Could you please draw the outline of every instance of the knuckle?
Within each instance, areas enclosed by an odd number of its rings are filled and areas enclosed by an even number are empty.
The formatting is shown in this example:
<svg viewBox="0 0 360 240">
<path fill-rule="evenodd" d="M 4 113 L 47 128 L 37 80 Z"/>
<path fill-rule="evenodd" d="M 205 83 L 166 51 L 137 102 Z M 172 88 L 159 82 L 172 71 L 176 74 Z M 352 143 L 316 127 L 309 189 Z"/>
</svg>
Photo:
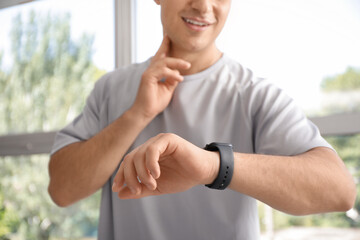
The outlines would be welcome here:
<svg viewBox="0 0 360 240">
<path fill-rule="evenodd" d="M 132 158 L 128 155 L 126 155 L 123 159 L 122 163 L 125 167 L 125 165 L 129 164 L 130 160 L 131 162 L 130 158 Z"/>
<path fill-rule="evenodd" d="M 163 137 L 167 134 L 169 133 L 160 133 L 156 136 L 161 137 Z"/>
<path fill-rule="evenodd" d="M 137 169 L 140 165 L 141 166 L 142 159 L 142 155 L 139 153 L 135 154 L 134 157 L 133 163 L 135 166 Z"/>
<path fill-rule="evenodd" d="M 166 138 L 173 139 L 177 138 L 177 135 L 173 133 L 167 133 L 166 136 Z"/>
<path fill-rule="evenodd" d="M 154 59 L 154 60 L 149 67 L 150 68 L 155 67 L 159 67 L 164 66 L 166 65 L 166 61 L 165 63 L 164 59 Z"/>
<path fill-rule="evenodd" d="M 146 152 L 150 153 L 148 152 L 153 153 L 157 150 L 157 147 L 155 143 L 156 143 L 156 138 L 155 141 L 148 145 L 146 151 Z"/>
<path fill-rule="evenodd" d="M 153 166 L 155 158 L 154 160 L 154 158 L 156 155 L 158 151 L 158 146 L 154 144 L 152 144 L 148 146 L 146 153 L 146 163 L 145 163 L 147 167 L 149 166 Z"/>
<path fill-rule="evenodd" d="M 173 78 L 177 77 L 176 70 L 174 70 L 168 69 L 167 72 L 168 76 L 171 76 Z"/>
<path fill-rule="evenodd" d="M 162 66 L 161 69 L 161 71 L 165 73 L 166 74 L 170 74 L 171 72 L 171 70 L 166 66 Z"/>
</svg>

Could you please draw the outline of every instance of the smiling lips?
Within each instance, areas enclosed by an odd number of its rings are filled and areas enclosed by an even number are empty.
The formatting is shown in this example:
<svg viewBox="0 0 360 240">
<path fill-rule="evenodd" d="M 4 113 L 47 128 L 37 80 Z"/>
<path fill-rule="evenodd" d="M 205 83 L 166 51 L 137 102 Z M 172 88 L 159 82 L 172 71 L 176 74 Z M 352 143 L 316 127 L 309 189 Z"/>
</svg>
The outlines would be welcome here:
<svg viewBox="0 0 360 240">
<path fill-rule="evenodd" d="M 197 19 L 193 18 L 188 18 L 182 17 L 183 20 L 190 29 L 197 31 L 202 31 L 204 30 L 208 27 L 214 23 L 204 20 Z"/>
</svg>

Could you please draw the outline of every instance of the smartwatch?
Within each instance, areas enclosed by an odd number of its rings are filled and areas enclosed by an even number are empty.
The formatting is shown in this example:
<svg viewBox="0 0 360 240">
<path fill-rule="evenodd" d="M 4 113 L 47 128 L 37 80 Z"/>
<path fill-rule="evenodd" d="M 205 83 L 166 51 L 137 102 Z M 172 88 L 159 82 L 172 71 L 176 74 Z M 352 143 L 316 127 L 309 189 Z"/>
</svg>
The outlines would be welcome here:
<svg viewBox="0 0 360 240">
<path fill-rule="evenodd" d="M 234 159 L 233 148 L 232 144 L 226 143 L 212 142 L 214 143 L 207 144 L 204 149 L 204 150 L 213 151 L 218 151 L 220 156 L 220 167 L 218 176 L 216 178 L 213 183 L 204 186 L 208 187 L 212 189 L 223 190 L 230 184 L 233 174 L 234 164 Z"/>
</svg>

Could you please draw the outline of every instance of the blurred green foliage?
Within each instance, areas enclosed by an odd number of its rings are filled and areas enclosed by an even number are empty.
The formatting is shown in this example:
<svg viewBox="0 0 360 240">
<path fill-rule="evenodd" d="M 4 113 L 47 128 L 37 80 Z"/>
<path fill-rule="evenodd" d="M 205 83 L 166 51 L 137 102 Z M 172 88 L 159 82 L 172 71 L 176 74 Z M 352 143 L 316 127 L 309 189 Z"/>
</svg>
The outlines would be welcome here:
<svg viewBox="0 0 360 240">
<path fill-rule="evenodd" d="M 9 207 L 5 207 L 4 197 L 3 194 L 2 188 L 0 185 L 0 240 L 4 240 L 9 238 L 5 237 L 11 233 L 11 232 L 15 231 L 17 226 L 18 226 L 20 221 L 14 209 Z"/>
<path fill-rule="evenodd" d="M 337 114 L 356 112 L 360 112 L 360 68 L 348 67 L 343 73 L 325 78 L 321 84 L 324 99 L 323 103 L 322 115 Z"/>
<path fill-rule="evenodd" d="M 70 23 L 70 15 L 54 16 L 50 13 L 46 16 L 40 16 L 33 11 L 30 11 L 26 24 L 20 14 L 14 18 L 12 29 L 10 34 L 12 62 L 9 69 L 0 70 L 0 86 L 2 90 L 0 97 L 0 134 L 6 134 L 18 132 L 27 132 L 52 130 L 62 126 L 76 115 L 82 107 L 86 98 L 93 86 L 95 80 L 104 73 L 95 66 L 92 60 L 93 49 L 92 51 L 93 37 L 85 33 L 77 42 L 71 38 Z"/>
<path fill-rule="evenodd" d="M 55 130 L 62 128 L 80 112 L 96 80 L 105 73 L 94 65 L 92 58 L 94 37 L 84 33 L 81 38 L 74 40 L 71 35 L 70 22 L 71 18 L 70 14 L 54 15 L 50 13 L 43 15 L 32 11 L 24 16 L 19 14 L 13 20 L 10 34 L 11 46 L 11 62 L 3 65 L 3 54 L 0 50 L 0 135 L 21 132 L 29 132 Z M 58 208 L 51 200 L 47 191 L 48 179 L 48 156 L 35 156 L 11 157 L 0 158 L 0 239 L 17 239 L 38 240 L 53 239 L 59 237 L 70 239 L 96 235 L 98 221 L 100 198 L 99 192 L 91 197 L 65 209 Z"/>
<path fill-rule="evenodd" d="M 344 73 L 329 77 L 326 78 L 322 81 L 321 86 L 322 90 L 326 92 L 335 91 L 347 91 L 356 90 L 360 89 L 360 82 L 359 78 L 360 74 L 360 69 L 352 67 L 348 67 Z"/>
</svg>

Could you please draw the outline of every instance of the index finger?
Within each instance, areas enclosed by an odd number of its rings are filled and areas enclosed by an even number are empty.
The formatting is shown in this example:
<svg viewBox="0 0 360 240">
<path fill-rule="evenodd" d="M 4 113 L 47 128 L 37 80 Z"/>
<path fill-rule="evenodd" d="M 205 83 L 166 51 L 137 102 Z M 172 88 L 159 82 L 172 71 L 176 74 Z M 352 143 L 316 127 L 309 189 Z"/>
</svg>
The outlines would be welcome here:
<svg viewBox="0 0 360 240">
<path fill-rule="evenodd" d="M 165 34 L 162 42 L 157 52 L 154 57 L 154 59 L 159 59 L 157 58 L 163 57 L 167 55 L 170 49 L 170 40 L 168 36 L 166 35 Z"/>
<path fill-rule="evenodd" d="M 147 147 L 146 156 L 146 160 L 145 158 L 147 168 L 150 172 L 154 179 L 158 179 L 161 175 L 161 171 L 159 163 L 160 159 L 161 156 L 165 156 L 169 154 L 171 154 L 176 150 L 177 146 L 176 144 L 173 144 L 175 140 L 175 135 L 173 134 L 160 134 L 155 137 L 153 142 L 152 143 L 152 144 Z"/>
</svg>

